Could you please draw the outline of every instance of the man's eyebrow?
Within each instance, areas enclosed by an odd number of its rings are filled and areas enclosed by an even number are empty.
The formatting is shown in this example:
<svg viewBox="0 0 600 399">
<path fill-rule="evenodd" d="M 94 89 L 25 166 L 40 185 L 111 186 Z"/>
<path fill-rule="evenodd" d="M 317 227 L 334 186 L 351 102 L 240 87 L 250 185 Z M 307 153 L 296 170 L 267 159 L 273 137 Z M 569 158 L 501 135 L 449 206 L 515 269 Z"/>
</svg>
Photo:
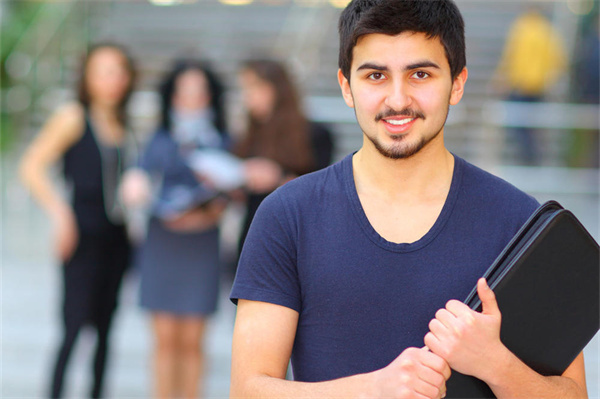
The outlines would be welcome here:
<svg viewBox="0 0 600 399">
<path fill-rule="evenodd" d="M 439 65 L 433 62 L 429 61 L 423 61 L 421 62 L 417 62 L 412 64 L 406 65 L 403 69 L 405 70 L 403 71 L 408 71 L 416 69 L 425 68 L 430 68 L 441 69 Z"/>
<path fill-rule="evenodd" d="M 357 68 L 357 71 L 368 69 L 371 70 L 383 71 L 387 71 L 389 69 L 385 66 L 383 65 L 379 65 L 372 63 L 368 63 L 368 62 L 361 65 Z"/>
<path fill-rule="evenodd" d="M 404 66 L 402 71 L 408 71 L 421 68 L 429 68 L 442 69 L 439 65 L 431 61 L 422 61 L 418 62 Z M 366 70 L 374 70 L 383 72 L 388 71 L 388 67 L 384 65 L 379 65 L 374 63 L 366 62 L 358 67 L 355 71 Z"/>
</svg>

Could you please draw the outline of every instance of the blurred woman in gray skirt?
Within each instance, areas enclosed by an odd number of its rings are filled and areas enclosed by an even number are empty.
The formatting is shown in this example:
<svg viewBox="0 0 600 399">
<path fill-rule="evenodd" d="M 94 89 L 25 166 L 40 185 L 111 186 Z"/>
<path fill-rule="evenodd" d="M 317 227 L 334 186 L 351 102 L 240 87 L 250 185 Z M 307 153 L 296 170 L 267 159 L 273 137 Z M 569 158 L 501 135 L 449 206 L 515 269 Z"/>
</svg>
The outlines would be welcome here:
<svg viewBox="0 0 600 399">
<path fill-rule="evenodd" d="M 154 389 L 156 398 L 196 398 L 201 396 L 201 384 L 204 367 L 203 343 L 207 317 L 216 311 L 219 286 L 219 222 L 226 204 L 216 188 L 218 182 L 196 170 L 191 162 L 198 151 L 226 152 L 227 138 L 221 86 L 208 65 L 194 61 L 179 61 L 166 77 L 160 89 L 162 98 L 162 114 L 160 126 L 151 139 L 142 157 L 139 168 L 128 172 L 123 191 L 127 204 L 139 204 L 149 200 L 153 192 L 146 240 L 141 245 L 137 260 L 141 275 L 141 306 L 150 312 L 155 343 L 154 352 Z"/>
</svg>

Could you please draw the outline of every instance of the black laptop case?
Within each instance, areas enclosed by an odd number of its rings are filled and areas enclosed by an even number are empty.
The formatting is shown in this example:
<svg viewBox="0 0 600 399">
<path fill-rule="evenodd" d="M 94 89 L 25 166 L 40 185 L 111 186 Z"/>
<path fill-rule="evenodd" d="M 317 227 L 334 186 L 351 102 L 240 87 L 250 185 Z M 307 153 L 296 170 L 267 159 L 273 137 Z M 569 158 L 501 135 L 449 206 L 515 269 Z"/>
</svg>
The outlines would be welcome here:
<svg viewBox="0 0 600 399">
<path fill-rule="evenodd" d="M 501 340 L 513 353 L 534 370 L 543 375 L 561 375 L 594 336 L 600 327 L 600 299 L 599 295 L 600 277 L 600 250 L 598 244 L 570 211 L 566 210 L 557 202 L 549 201 L 542 205 L 523 226 L 487 271 L 484 276 L 495 293 L 502 316 Z M 495 398 L 491 389 L 479 379 L 454 372 L 447 383 L 447 398 Z M 475 288 L 464 302 L 473 309 L 481 311 L 481 303 Z"/>
</svg>

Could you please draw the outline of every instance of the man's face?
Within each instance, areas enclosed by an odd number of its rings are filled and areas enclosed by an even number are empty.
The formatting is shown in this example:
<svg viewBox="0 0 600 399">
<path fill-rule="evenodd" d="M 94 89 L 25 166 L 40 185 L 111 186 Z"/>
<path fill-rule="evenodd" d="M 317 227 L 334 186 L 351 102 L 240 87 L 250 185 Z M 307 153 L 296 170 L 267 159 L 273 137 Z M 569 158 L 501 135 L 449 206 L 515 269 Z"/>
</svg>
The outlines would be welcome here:
<svg viewBox="0 0 600 399">
<path fill-rule="evenodd" d="M 460 101 L 467 77 L 466 67 L 453 81 L 443 46 L 438 38 L 429 39 L 422 33 L 406 32 L 396 36 L 380 34 L 371 34 L 361 37 L 354 48 L 350 82 L 338 71 L 338 77 L 344 98 L 348 106 L 355 108 L 357 120 L 366 138 L 365 146 L 373 145 L 382 155 L 394 159 L 407 158 L 415 154 L 430 143 L 437 142 L 443 144 L 443 128 L 448 112 L 449 105 L 455 105 Z"/>
</svg>

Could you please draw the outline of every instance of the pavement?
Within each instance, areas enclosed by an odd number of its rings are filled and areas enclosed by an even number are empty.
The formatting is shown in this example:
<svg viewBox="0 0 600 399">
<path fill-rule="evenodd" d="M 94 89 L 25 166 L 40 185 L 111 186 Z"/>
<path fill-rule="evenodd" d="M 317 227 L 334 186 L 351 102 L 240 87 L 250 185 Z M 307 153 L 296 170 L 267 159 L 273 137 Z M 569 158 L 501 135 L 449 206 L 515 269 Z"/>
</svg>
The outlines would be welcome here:
<svg viewBox="0 0 600 399">
<path fill-rule="evenodd" d="M 47 388 L 50 368 L 59 335 L 59 267 L 51 255 L 50 231 L 48 221 L 20 186 L 14 182 L 14 175 L 4 170 L 2 190 L 0 289 L 1 308 L 0 333 L 0 399 L 43 398 Z M 151 337 L 148 317 L 137 305 L 138 277 L 132 272 L 125 280 L 112 338 L 112 348 L 107 379 L 107 398 L 151 398 Z M 231 341 L 236 308 L 228 301 L 229 283 L 223 282 L 218 312 L 210 319 L 205 347 L 207 358 L 207 371 L 205 387 L 205 398 L 227 398 L 229 389 Z M 538 186 L 535 196 L 542 201 L 547 197 L 558 198 L 564 206 L 571 207 L 598 240 L 598 193 L 586 186 L 586 190 L 571 189 L 559 194 Z M 68 370 L 66 390 L 67 398 L 84 398 L 89 387 L 91 353 L 93 349 L 93 334 L 86 332 L 80 337 Z M 585 350 L 588 390 L 591 398 L 600 398 L 600 348 L 598 334 Z M 515 185 L 525 184 L 533 178 L 539 184 L 542 179 L 529 176 L 522 170 L 509 169 L 496 170 L 502 176 L 515 181 Z M 575 178 L 567 176 L 561 182 L 573 182 Z M 596 170 L 591 176 L 597 180 L 598 175 Z M 557 179 L 547 179 L 551 183 Z"/>
<path fill-rule="evenodd" d="M 49 376 L 60 336 L 60 266 L 52 257 L 50 222 L 16 180 L 12 164 L 9 160 L 0 171 L 1 194 L 0 233 L 0 399 L 43 398 L 48 390 Z M 134 269 L 125 278 L 111 338 L 111 348 L 106 379 L 106 397 L 117 399 L 152 397 L 151 364 L 152 337 L 148 315 L 138 305 L 138 276 Z M 223 281 L 217 313 L 209 319 L 205 344 L 207 359 L 205 398 L 227 398 L 229 393 L 231 342 L 236 307 L 228 300 L 230 282 Z M 68 368 L 65 389 L 66 398 L 86 398 L 91 379 L 91 360 L 94 348 L 94 331 L 84 330 L 78 340 Z"/>
<path fill-rule="evenodd" d="M 11 256 L 3 260 L 2 275 L 2 304 L 0 390 L 0 398 L 42 398 L 46 392 L 55 349 L 60 336 L 59 324 L 60 280 L 59 266 L 48 256 L 40 256 L 44 251 L 40 251 L 29 259 L 17 259 Z M 138 275 L 133 271 L 125 279 L 111 339 L 112 343 L 108 369 L 106 394 L 107 398 L 151 398 L 151 351 L 152 341 L 148 315 L 139 308 L 137 303 Z M 205 392 L 207 398 L 228 398 L 231 345 L 235 308 L 228 300 L 229 284 L 223 283 L 218 312 L 209 320 L 205 349 L 207 356 L 207 376 Z M 88 392 L 91 372 L 91 360 L 94 347 L 94 333 L 90 330 L 84 330 L 78 341 L 67 373 L 66 398 L 84 398 Z"/>
</svg>

